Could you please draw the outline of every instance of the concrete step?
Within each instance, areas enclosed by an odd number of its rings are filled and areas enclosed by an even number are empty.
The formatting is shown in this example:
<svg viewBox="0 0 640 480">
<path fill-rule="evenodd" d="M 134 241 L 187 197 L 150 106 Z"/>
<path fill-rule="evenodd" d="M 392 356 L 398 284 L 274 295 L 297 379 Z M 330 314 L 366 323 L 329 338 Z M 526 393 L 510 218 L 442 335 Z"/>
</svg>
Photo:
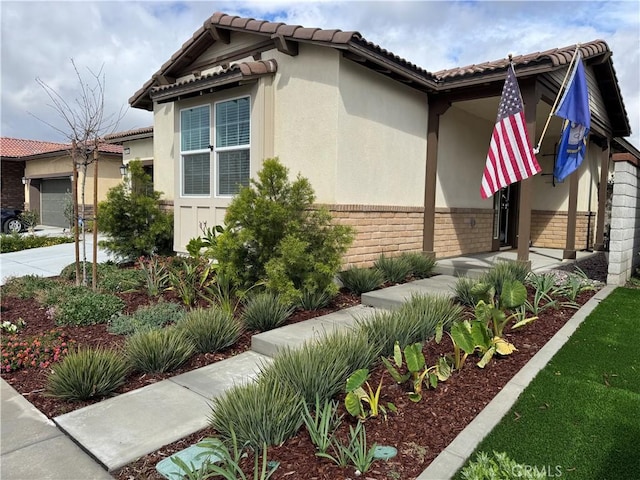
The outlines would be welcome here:
<svg viewBox="0 0 640 480">
<path fill-rule="evenodd" d="M 390 287 L 362 294 L 361 299 L 361 303 L 370 307 L 386 309 L 397 309 L 410 298 L 413 294 L 429 294 L 453 296 L 454 292 L 453 288 L 457 281 L 457 277 L 449 275 L 437 275 L 432 277 Z"/>
<path fill-rule="evenodd" d="M 276 355 L 279 350 L 289 347 L 299 347 L 306 341 L 318 338 L 325 334 L 338 330 L 353 328 L 359 318 L 365 318 L 369 315 L 373 314 L 374 310 L 362 305 L 358 305 L 326 315 L 294 324 L 288 325 L 254 335 L 252 339 L 252 350 L 265 356 L 272 357 Z"/>
<path fill-rule="evenodd" d="M 109 471 L 115 470 L 148 453 L 206 427 L 211 410 L 210 401 L 236 384 L 254 379 L 260 369 L 269 359 L 254 352 L 246 352 L 229 359 L 132 391 L 54 418 L 54 422 L 78 443 Z"/>
</svg>

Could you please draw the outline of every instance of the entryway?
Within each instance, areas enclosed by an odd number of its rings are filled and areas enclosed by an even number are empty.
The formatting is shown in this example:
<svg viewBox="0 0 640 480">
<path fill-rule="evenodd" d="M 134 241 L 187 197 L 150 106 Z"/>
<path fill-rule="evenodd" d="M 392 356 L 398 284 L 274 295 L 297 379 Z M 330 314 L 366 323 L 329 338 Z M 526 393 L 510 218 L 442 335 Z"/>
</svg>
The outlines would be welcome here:
<svg viewBox="0 0 640 480">
<path fill-rule="evenodd" d="M 494 196 L 494 223 L 493 250 L 509 248 L 517 248 L 517 239 L 519 184 L 516 183 L 508 186 L 498 191 Z"/>
</svg>

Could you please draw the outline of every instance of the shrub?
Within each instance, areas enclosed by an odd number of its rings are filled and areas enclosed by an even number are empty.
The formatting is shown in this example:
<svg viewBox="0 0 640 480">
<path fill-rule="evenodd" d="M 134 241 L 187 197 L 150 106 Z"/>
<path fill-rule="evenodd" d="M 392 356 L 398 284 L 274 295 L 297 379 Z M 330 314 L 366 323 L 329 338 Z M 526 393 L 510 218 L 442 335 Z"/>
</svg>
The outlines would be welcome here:
<svg viewBox="0 0 640 480">
<path fill-rule="evenodd" d="M 378 346 L 384 356 L 389 356 L 393 354 L 395 341 L 398 341 L 401 348 L 413 343 L 427 341 L 435 335 L 438 328 L 449 329 L 453 322 L 461 319 L 462 307 L 453 303 L 449 297 L 441 295 L 419 295 L 415 294 L 397 310 L 377 312 L 371 316 L 357 321 L 359 329 L 367 335 L 371 342 Z"/>
<path fill-rule="evenodd" d="M 67 325 L 82 326 L 91 325 L 108 322 L 114 314 L 116 314 L 124 308 L 124 302 L 119 298 L 110 294 L 104 294 L 96 293 L 85 289 L 80 295 L 66 296 L 55 308 L 55 312 L 54 316 L 57 325 Z"/>
<path fill-rule="evenodd" d="M 185 333 L 175 328 L 169 327 L 163 329 L 138 332 L 127 339 L 126 346 L 126 352 L 132 366 L 137 370 L 145 373 L 158 372 L 166 372 L 174 370 L 190 358 L 195 351 L 195 347 Z"/>
<path fill-rule="evenodd" d="M 106 262 L 97 264 L 98 288 L 107 292 L 113 293 L 134 290 L 143 285 L 143 272 L 134 269 L 126 268 L 122 268 L 118 265 L 112 262 Z M 75 281 L 75 262 L 63 268 L 59 278 L 70 281 Z M 87 281 L 90 285 L 92 278 L 93 266 L 92 262 L 86 262 Z M 83 268 L 81 263 L 80 270 Z"/>
<path fill-rule="evenodd" d="M 474 460 L 470 462 L 461 470 L 460 475 L 463 480 L 487 480 L 509 478 L 516 478 L 526 480 L 541 480 L 547 478 L 546 472 L 544 468 L 538 469 L 526 465 L 520 464 L 509 458 L 506 453 L 493 452 L 492 458 L 485 452 L 479 452 Z"/>
<path fill-rule="evenodd" d="M 130 335 L 139 331 L 158 329 L 163 327 L 168 324 L 177 322 L 183 318 L 185 312 L 181 306 L 171 302 L 164 302 L 162 301 L 156 304 L 141 307 L 132 314 L 128 315 L 118 314 L 111 318 L 108 329 L 110 333 L 121 335 Z"/>
<path fill-rule="evenodd" d="M 380 270 L 373 268 L 352 267 L 347 270 L 340 272 L 339 277 L 345 288 L 358 295 L 375 290 L 383 284 L 385 280 L 384 276 Z"/>
<path fill-rule="evenodd" d="M 27 339 L 13 335 L 2 335 L 1 340 L 1 346 L 2 358 L 1 371 L 6 373 L 25 368 L 48 368 L 52 362 L 56 362 L 69 352 L 69 346 L 74 342 L 65 334 L 55 329 L 40 336 L 28 337 Z"/>
<path fill-rule="evenodd" d="M 73 238 L 65 236 L 59 237 L 40 236 L 30 235 L 21 235 L 17 233 L 12 234 L 0 234 L 0 253 L 14 252 L 28 249 L 44 247 L 73 242 Z"/>
<path fill-rule="evenodd" d="M 130 367 L 120 352 L 101 348 L 94 349 L 82 348 L 68 354 L 61 363 L 54 367 L 47 380 L 47 391 L 52 396 L 68 400 L 84 400 L 94 397 L 100 397 L 110 394 L 120 386 L 124 381 Z"/>
<path fill-rule="evenodd" d="M 513 261 L 499 261 L 492 268 L 482 275 L 479 282 L 491 285 L 495 290 L 497 297 L 501 294 L 503 283 L 508 280 L 516 280 L 522 283 L 524 283 L 529 273 L 529 267 L 525 263 Z"/>
<path fill-rule="evenodd" d="M 270 293 L 266 292 L 262 292 L 253 296 L 248 300 L 245 308 L 242 314 L 242 319 L 247 328 L 251 330 L 267 331 L 278 327 L 284 323 L 293 312 L 293 307 L 286 303 L 280 295 Z"/>
<path fill-rule="evenodd" d="M 327 306 L 331 301 L 334 296 L 327 291 L 320 291 L 305 289 L 301 293 L 301 297 L 298 304 L 302 309 L 307 310 L 318 310 Z"/>
<path fill-rule="evenodd" d="M 256 382 L 232 387 L 224 395 L 214 399 L 210 419 L 210 425 L 224 438 L 231 439 L 234 431 L 239 444 L 247 444 L 256 451 L 261 450 L 265 442 L 268 446 L 279 445 L 296 433 L 302 424 L 302 399 L 288 386 L 269 379 L 261 378 Z"/>
<path fill-rule="evenodd" d="M 407 277 L 411 272 L 411 265 L 406 257 L 386 257 L 383 253 L 374 263 L 374 268 L 378 269 L 382 274 L 385 280 L 392 283 L 400 283 L 405 281 Z"/>
<path fill-rule="evenodd" d="M 331 224 L 331 216 L 327 209 L 313 206 L 315 195 L 308 180 L 299 176 L 293 183 L 288 180 L 288 170 L 276 159 L 266 159 L 256 181 L 252 179 L 250 187 L 242 188 L 229 205 L 225 218 L 226 230 L 217 237 L 214 255 L 219 262 L 220 270 L 229 276 L 238 288 L 249 288 L 261 281 L 265 281 L 269 289 L 284 296 L 292 303 L 298 301 L 304 289 L 333 293 L 338 290 L 333 280 L 340 267 L 342 258 L 353 238 L 353 231 L 349 226 Z"/>
<path fill-rule="evenodd" d="M 142 256 L 149 256 L 155 253 L 162 255 L 173 253 L 173 214 L 162 210 L 159 203 L 162 192 L 153 191 L 152 178 L 144 172 L 141 162 L 137 160 L 129 163 L 129 175 L 128 180 L 109 190 L 107 194 L 107 200 L 98 205 L 98 217 L 101 230 L 108 236 L 108 240 L 104 240 L 99 243 L 110 252 L 124 260 L 132 261 Z"/>
<path fill-rule="evenodd" d="M 351 331 L 347 332 L 334 331 L 316 340 L 305 342 L 300 348 L 292 349 L 286 349 L 278 353 L 271 365 L 263 372 L 264 377 L 271 379 L 275 382 L 288 385 L 306 401 L 307 405 L 313 405 L 317 398 L 322 402 L 329 399 L 343 388 L 347 378 L 353 371 L 370 366 L 378 356 L 380 352 L 375 345 L 370 344 L 365 335 L 358 335 Z"/>
<path fill-rule="evenodd" d="M 404 252 L 400 258 L 404 258 L 410 265 L 410 275 L 411 275 L 417 278 L 426 278 L 432 276 L 436 265 L 436 261 L 434 257 L 423 255 L 422 253 L 414 252 Z"/>
<path fill-rule="evenodd" d="M 28 275 L 21 277 L 13 277 L 7 280 L 4 286 L 2 287 L 3 295 L 15 296 L 22 299 L 33 298 L 35 297 L 37 292 L 49 290 L 57 286 L 57 282 L 51 279 L 35 275 Z"/>
<path fill-rule="evenodd" d="M 457 278 L 454 288 L 455 299 L 463 305 L 473 307 L 477 304 L 479 297 L 473 293 L 473 288 L 478 281 L 471 278 L 464 276 L 462 276 Z"/>
<path fill-rule="evenodd" d="M 238 339 L 242 331 L 242 326 L 240 322 L 235 319 L 232 314 L 218 307 L 213 307 L 208 309 L 198 309 L 192 310 L 186 314 L 182 321 L 178 325 L 179 329 L 183 330 L 191 340 L 195 346 L 197 351 L 201 353 L 212 353 L 234 344 Z"/>
</svg>

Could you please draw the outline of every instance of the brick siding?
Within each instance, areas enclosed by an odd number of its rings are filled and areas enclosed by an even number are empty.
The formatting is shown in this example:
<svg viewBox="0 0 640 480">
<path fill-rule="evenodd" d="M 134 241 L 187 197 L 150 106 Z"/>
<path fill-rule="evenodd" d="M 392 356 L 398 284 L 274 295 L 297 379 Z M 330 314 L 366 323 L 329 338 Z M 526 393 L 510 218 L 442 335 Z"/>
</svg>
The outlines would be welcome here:
<svg viewBox="0 0 640 480">
<path fill-rule="evenodd" d="M 566 245 L 567 212 L 561 212 L 533 210 L 531 222 L 531 237 L 532 245 L 538 247 L 564 249 Z M 590 222 L 589 222 L 589 212 L 576 212 L 575 250 L 580 250 L 588 248 L 592 248 L 595 236 L 596 222 L 596 216 L 595 211 L 591 213 Z M 587 241 L 587 234 L 589 234 L 589 238 Z"/>
<path fill-rule="evenodd" d="M 435 223 L 434 246 L 436 258 L 440 258 L 491 251 L 492 247 L 493 227 L 493 209 L 440 208 L 436 208 Z"/>
<path fill-rule="evenodd" d="M 355 205 L 325 205 L 331 213 L 335 224 L 351 225 L 355 230 L 355 240 L 344 257 L 344 266 L 370 267 L 382 253 L 390 257 L 397 256 L 404 252 L 415 251 L 422 252 L 424 209 L 419 207 Z"/>
<path fill-rule="evenodd" d="M 0 190 L 1 194 L 0 202 L 3 208 L 24 209 L 24 203 L 25 199 L 24 192 L 24 186 L 22 183 L 22 178 L 24 175 L 24 164 L 21 162 L 7 161 L 1 161 L 1 171 L 0 169 L 1 186 Z"/>
</svg>

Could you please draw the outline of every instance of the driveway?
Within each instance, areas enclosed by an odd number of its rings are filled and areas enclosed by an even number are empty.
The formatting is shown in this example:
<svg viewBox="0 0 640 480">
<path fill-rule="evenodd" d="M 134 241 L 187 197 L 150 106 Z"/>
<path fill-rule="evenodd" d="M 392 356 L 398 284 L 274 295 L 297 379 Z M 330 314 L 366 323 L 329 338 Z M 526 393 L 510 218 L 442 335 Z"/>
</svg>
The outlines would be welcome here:
<svg viewBox="0 0 640 480">
<path fill-rule="evenodd" d="M 75 261 L 75 252 L 74 243 L 65 244 L 0 254 L 0 285 L 4 284 L 8 278 L 29 275 L 36 275 L 46 277 L 58 276 L 63 268 Z M 64 235 L 63 230 L 59 228 L 45 227 L 38 226 L 36 230 L 36 235 Z M 87 262 L 92 260 L 93 236 L 89 232 L 86 239 L 86 250 Z M 113 258 L 102 249 L 98 250 L 98 262 L 103 262 Z M 80 256 L 83 257 L 83 245 L 81 241 L 80 246 Z"/>
</svg>

